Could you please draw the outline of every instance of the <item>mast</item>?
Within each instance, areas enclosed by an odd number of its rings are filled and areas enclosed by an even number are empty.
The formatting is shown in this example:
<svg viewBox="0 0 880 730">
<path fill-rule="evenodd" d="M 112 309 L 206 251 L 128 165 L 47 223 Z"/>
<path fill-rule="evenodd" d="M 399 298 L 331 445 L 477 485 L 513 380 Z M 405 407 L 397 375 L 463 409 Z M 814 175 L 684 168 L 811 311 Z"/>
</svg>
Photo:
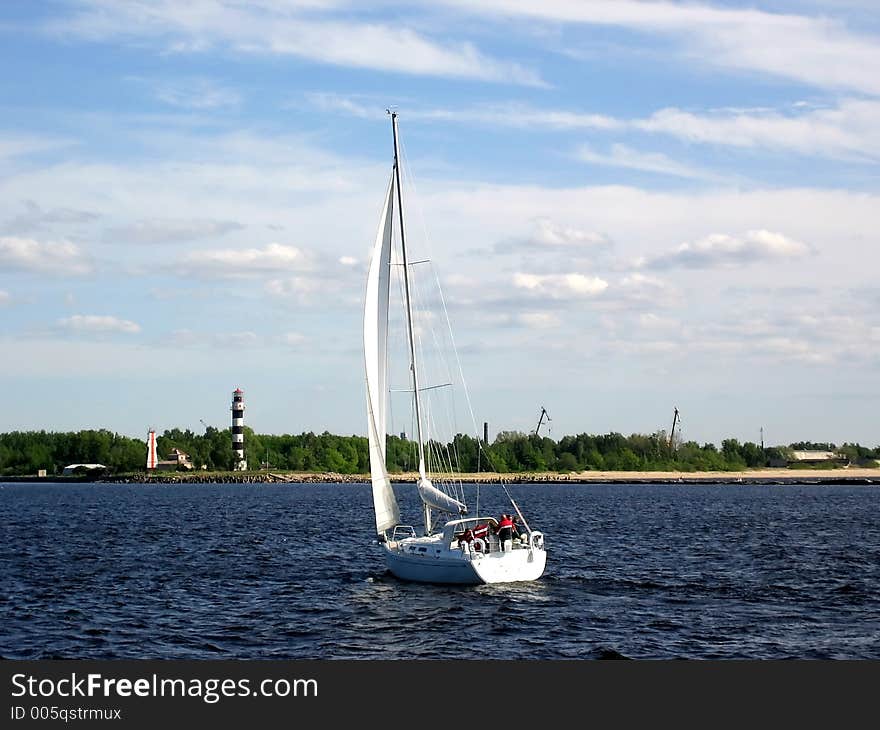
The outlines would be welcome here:
<svg viewBox="0 0 880 730">
<path fill-rule="evenodd" d="M 419 384 L 415 347 L 408 264 L 405 240 L 405 231 L 400 170 L 400 160 L 397 121 L 397 112 L 391 112 L 394 147 L 394 170 L 398 202 L 398 209 L 403 270 L 408 337 L 410 349 L 412 382 L 413 386 L 414 396 L 419 462 L 418 468 L 420 480 L 426 478 Z M 424 505 L 426 534 L 430 534 L 431 524 L 431 515 L 429 505 Z"/>
</svg>

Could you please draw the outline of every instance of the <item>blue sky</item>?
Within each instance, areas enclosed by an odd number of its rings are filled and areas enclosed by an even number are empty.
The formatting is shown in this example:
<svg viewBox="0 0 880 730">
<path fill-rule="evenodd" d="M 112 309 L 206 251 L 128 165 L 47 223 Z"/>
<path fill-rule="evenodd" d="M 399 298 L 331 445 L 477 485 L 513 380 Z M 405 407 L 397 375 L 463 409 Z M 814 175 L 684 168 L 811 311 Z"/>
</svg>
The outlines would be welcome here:
<svg viewBox="0 0 880 730">
<path fill-rule="evenodd" d="M 718 442 L 728 436 L 777 444 L 804 439 L 877 443 L 880 360 L 880 189 L 880 12 L 873 1 L 711 3 L 508 0 L 358 3 L 332 0 L 127 0 L 7 0 L 0 4 L 0 372 L 6 387 L 3 430 L 105 427 L 138 437 L 151 427 L 227 425 L 230 392 L 238 385 L 247 391 L 247 424 L 260 432 L 365 432 L 360 322 L 366 266 L 392 158 L 387 106 L 399 109 L 404 148 L 446 297 L 478 421 L 489 421 L 491 431 L 533 429 L 542 405 L 552 414 L 551 433 L 650 432 L 670 426 L 673 407 L 681 409 L 683 438 Z"/>
</svg>

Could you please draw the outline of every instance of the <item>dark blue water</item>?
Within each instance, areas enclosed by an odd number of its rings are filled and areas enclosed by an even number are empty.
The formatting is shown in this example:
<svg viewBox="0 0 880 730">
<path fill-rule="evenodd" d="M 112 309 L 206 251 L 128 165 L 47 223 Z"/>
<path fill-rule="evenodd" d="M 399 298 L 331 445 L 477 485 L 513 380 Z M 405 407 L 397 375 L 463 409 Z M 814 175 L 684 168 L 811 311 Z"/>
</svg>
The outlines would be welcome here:
<svg viewBox="0 0 880 730">
<path fill-rule="evenodd" d="M 531 584 L 454 588 L 401 583 L 386 573 L 373 540 L 371 501 L 368 485 L 5 485 L 0 485 L 0 656 L 7 658 L 605 658 L 880 658 L 880 488 L 869 486 L 514 485 L 512 489 L 532 527 L 546 531 L 549 554 L 546 576 Z M 507 509 L 499 487 L 484 487 L 481 500 L 494 513 Z M 411 490 L 399 489 L 408 514 L 415 514 Z"/>
</svg>

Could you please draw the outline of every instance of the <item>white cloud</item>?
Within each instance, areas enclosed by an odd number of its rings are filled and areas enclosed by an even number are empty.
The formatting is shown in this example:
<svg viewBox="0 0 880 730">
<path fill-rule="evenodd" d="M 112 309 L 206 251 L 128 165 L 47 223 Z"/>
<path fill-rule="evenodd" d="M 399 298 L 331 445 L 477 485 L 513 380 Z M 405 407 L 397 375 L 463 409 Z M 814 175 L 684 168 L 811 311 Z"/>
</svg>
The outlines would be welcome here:
<svg viewBox="0 0 880 730">
<path fill-rule="evenodd" d="M 242 101 L 239 91 L 223 86 L 212 80 L 203 78 L 188 79 L 164 80 L 155 82 L 154 91 L 156 98 L 165 103 L 178 108 L 201 110 L 211 110 L 229 106 L 237 106 Z"/>
<path fill-rule="evenodd" d="M 169 336 L 163 338 L 164 343 L 172 346 L 176 348 L 198 344 L 204 339 L 193 330 L 186 328 L 181 328 L 172 331 Z"/>
<path fill-rule="evenodd" d="M 680 342 L 672 340 L 651 339 L 647 340 L 633 340 L 630 336 L 620 339 L 608 339 L 603 345 L 616 354 L 622 354 L 628 358 L 635 357 L 644 357 L 668 355 L 680 355 L 682 351 Z"/>
<path fill-rule="evenodd" d="M 766 338 L 757 342 L 752 348 L 757 352 L 762 353 L 785 360 L 818 364 L 831 363 L 834 359 L 834 353 L 820 348 L 815 342 L 783 336 Z"/>
<path fill-rule="evenodd" d="M 132 321 L 106 315 L 78 315 L 60 319 L 56 322 L 59 328 L 75 334 L 135 334 L 141 331 L 141 326 Z"/>
<path fill-rule="evenodd" d="M 417 121 L 439 121 L 444 123 L 477 124 L 518 128 L 538 128 L 562 131 L 591 129 L 606 130 L 616 130 L 626 127 L 626 121 L 600 114 L 536 108 L 517 102 L 482 104 L 453 109 L 438 107 L 429 108 L 407 107 L 405 119 Z M 380 99 L 367 99 L 330 92 L 314 92 L 306 95 L 307 102 L 322 111 L 339 112 L 360 118 L 381 120 L 386 117 L 385 108 Z"/>
<path fill-rule="evenodd" d="M 91 222 L 101 217 L 95 213 L 84 210 L 78 210 L 65 207 L 56 207 L 48 209 L 44 209 L 32 200 L 26 200 L 22 202 L 26 210 L 2 225 L 5 231 L 15 234 L 26 233 L 43 228 L 48 225 L 59 224 L 79 224 Z"/>
<path fill-rule="evenodd" d="M 274 279 L 267 282 L 265 288 L 266 292 L 273 297 L 283 299 L 293 299 L 302 302 L 307 301 L 311 295 L 323 290 L 322 283 L 317 279 L 300 276 L 295 276 L 283 279 Z"/>
<path fill-rule="evenodd" d="M 265 348 L 269 342 L 269 338 L 248 330 L 242 331 L 214 333 L 183 328 L 174 330 L 168 335 L 163 337 L 154 344 L 159 347 L 169 347 L 173 349 L 184 348 L 192 348 L 202 350 L 214 350 L 227 351 L 231 347 L 244 351 L 259 348 Z"/>
<path fill-rule="evenodd" d="M 761 10 L 720 7 L 701 3 L 645 2 L 638 0 L 548 0 L 538 3 L 521 0 L 487 0 L 477 3 L 460 0 L 442 0 L 445 4 L 458 7 L 465 11 L 503 18 L 517 17 L 554 23 L 614 26 L 676 39 L 681 44 L 680 53 L 683 58 L 727 68 L 761 72 L 827 88 L 852 90 L 875 95 L 880 94 L 880 45 L 876 36 L 852 32 L 842 22 L 825 17 L 765 12 Z"/>
<path fill-rule="evenodd" d="M 240 348 L 244 349 L 265 346 L 265 339 L 251 331 L 210 333 L 206 332 L 196 332 L 190 329 L 185 328 L 175 330 L 167 337 L 163 337 L 159 344 L 173 348 L 186 347 L 193 347 L 201 349 L 222 350 L 228 350 L 228 348 Z"/>
<path fill-rule="evenodd" d="M 90 273 L 93 267 L 89 258 L 77 245 L 69 241 L 51 242 L 41 242 L 33 239 L 13 237 L 0 237 L 0 270 L 23 271 L 61 275 L 84 275 Z"/>
<path fill-rule="evenodd" d="M 131 224 L 113 227 L 105 231 L 103 238 L 107 241 L 141 244 L 188 241 L 216 237 L 244 228 L 242 224 L 232 221 L 186 220 L 164 219 L 137 220 Z"/>
<path fill-rule="evenodd" d="M 305 336 L 299 333 L 293 332 L 283 333 L 279 340 L 284 344 L 291 347 L 300 347 L 306 340 Z"/>
<path fill-rule="evenodd" d="M 23 134 L 16 132 L 0 131 L 0 160 L 26 156 L 55 150 L 72 145 L 73 141 L 52 137 L 47 137 L 35 135 Z"/>
<path fill-rule="evenodd" d="M 637 130 L 670 135 L 689 142 L 748 148 L 760 148 L 790 151 L 805 155 L 835 158 L 860 158 L 880 159 L 880 102 L 866 100 L 844 99 L 836 107 L 815 109 L 798 106 L 795 113 L 783 113 L 777 110 L 735 110 L 723 109 L 712 112 L 696 113 L 674 108 L 661 109 L 646 119 L 631 120 L 630 125 Z"/>
<path fill-rule="evenodd" d="M 493 250 L 497 253 L 509 253 L 522 249 L 533 252 L 556 250 L 571 255 L 575 255 L 599 248 L 605 248 L 611 246 L 611 241 L 604 234 L 571 226 L 561 225 L 547 218 L 541 217 L 532 222 L 532 230 L 526 235 L 520 238 L 506 239 L 495 244 Z"/>
<path fill-rule="evenodd" d="M 658 307 L 669 308 L 681 303 L 681 292 L 669 283 L 656 277 L 634 272 L 623 277 L 609 292 L 608 303 L 619 309 L 654 309 Z M 659 320 L 655 318 L 653 323 L 657 324 Z M 656 316 L 649 313 L 649 317 Z"/>
<path fill-rule="evenodd" d="M 251 331 L 243 331 L 241 332 L 234 332 L 215 336 L 215 343 L 219 345 L 224 344 L 229 347 L 234 348 L 251 348 L 260 344 L 260 339 L 257 334 Z"/>
<path fill-rule="evenodd" d="M 11 301 L 11 296 L 8 291 L 0 290 L 0 306 L 8 305 Z"/>
<path fill-rule="evenodd" d="M 241 277 L 309 268 L 308 257 L 301 249 L 291 246 L 272 243 L 261 249 L 256 248 L 203 250 L 190 252 L 181 258 L 178 268 L 184 273 L 207 277 L 213 276 L 222 277 Z"/>
<path fill-rule="evenodd" d="M 357 265 L 358 261 L 356 258 L 349 256 L 343 256 L 338 259 L 339 263 L 345 266 L 353 266 Z"/>
<path fill-rule="evenodd" d="M 811 250 L 802 242 L 789 238 L 782 234 L 764 230 L 750 230 L 742 238 L 724 234 L 712 234 L 693 243 L 683 243 L 671 252 L 647 259 L 642 264 L 648 268 L 663 269 L 675 267 L 698 268 L 710 268 L 718 266 L 740 266 L 763 260 L 794 258 L 805 256 Z"/>
<path fill-rule="evenodd" d="M 538 86 L 544 85 L 537 73 L 518 64 L 489 57 L 467 42 L 437 43 L 410 27 L 402 19 L 393 25 L 371 22 L 354 22 L 318 16 L 303 10 L 315 10 L 315 4 L 288 3 L 240 3 L 233 0 L 202 0 L 198 3 L 181 4 L 175 0 L 159 0 L 150 3 L 97 0 L 79 0 L 80 10 L 72 16 L 50 24 L 49 28 L 57 33 L 99 40 L 109 38 L 136 39 L 151 38 L 177 52 L 199 52 L 215 47 L 226 47 L 238 52 L 297 56 L 314 62 L 403 73 L 513 83 Z"/>
<path fill-rule="evenodd" d="M 729 176 L 722 176 L 716 173 L 696 167 L 690 166 L 676 161 L 663 154 L 640 152 L 622 144 L 613 144 L 609 153 L 596 152 L 589 145 L 583 145 L 577 150 L 576 158 L 584 162 L 606 166 L 619 167 L 689 179 L 704 180 L 716 182 L 730 182 Z"/>
<path fill-rule="evenodd" d="M 679 321 L 666 317 L 660 316 L 652 312 L 642 313 L 638 316 L 638 322 L 640 327 L 645 330 L 657 331 L 670 330 L 678 330 L 681 325 Z"/>
<path fill-rule="evenodd" d="M 805 156 L 853 160 L 880 160 L 880 102 L 868 99 L 844 98 L 832 106 L 815 107 L 804 102 L 777 109 L 768 108 L 687 110 L 674 107 L 663 108 L 646 117 L 625 118 L 563 109 L 538 109 L 520 104 L 477 105 L 462 109 L 424 108 L 406 109 L 407 120 L 440 121 L 446 124 L 483 124 L 489 126 L 564 131 L 585 130 L 646 133 L 669 136 L 689 143 L 753 149 L 777 150 Z M 686 165 L 661 154 L 640 152 L 622 144 L 615 144 L 605 154 L 583 144 L 575 154 L 585 162 L 650 171 L 687 178 L 715 181 L 720 178 L 711 171 Z M 378 100 L 371 106 L 334 94 L 312 94 L 309 98 L 318 108 L 378 119 L 385 114 Z"/>
<path fill-rule="evenodd" d="M 608 335 L 611 350 L 628 354 L 655 353 L 679 360 L 720 354 L 781 365 L 799 363 L 815 366 L 847 362 L 868 361 L 872 355 L 863 345 L 870 340 L 873 322 L 849 316 L 819 313 L 793 314 L 780 308 L 778 304 L 773 316 L 767 316 L 763 307 L 745 308 L 728 307 L 707 317 L 705 311 L 683 310 L 680 317 L 675 319 L 644 312 L 631 320 L 629 315 L 603 319 L 602 324 Z M 819 307 L 828 306 L 825 301 Z"/>
<path fill-rule="evenodd" d="M 175 75 L 163 78 L 138 76 L 126 76 L 126 80 L 147 89 L 155 99 L 176 109 L 196 111 L 209 111 L 218 110 L 224 107 L 238 107 L 243 99 L 238 90 L 207 77 Z"/>
<path fill-rule="evenodd" d="M 606 246 L 610 243 L 607 237 L 597 232 L 583 230 L 575 227 L 558 225 L 545 218 L 537 221 L 536 230 L 530 240 L 539 246 L 567 248 L 578 247 Z"/>
<path fill-rule="evenodd" d="M 518 315 L 517 318 L 520 323 L 527 327 L 537 329 L 545 329 L 557 327 L 561 325 L 561 320 L 559 316 L 553 313 L 545 312 L 526 312 Z"/>
<path fill-rule="evenodd" d="M 574 297 L 591 297 L 602 293 L 608 286 L 607 282 L 598 277 L 584 275 L 576 272 L 567 274 L 548 274 L 544 275 L 516 272 L 513 278 L 513 284 L 517 288 L 554 299 L 562 299 Z"/>
</svg>

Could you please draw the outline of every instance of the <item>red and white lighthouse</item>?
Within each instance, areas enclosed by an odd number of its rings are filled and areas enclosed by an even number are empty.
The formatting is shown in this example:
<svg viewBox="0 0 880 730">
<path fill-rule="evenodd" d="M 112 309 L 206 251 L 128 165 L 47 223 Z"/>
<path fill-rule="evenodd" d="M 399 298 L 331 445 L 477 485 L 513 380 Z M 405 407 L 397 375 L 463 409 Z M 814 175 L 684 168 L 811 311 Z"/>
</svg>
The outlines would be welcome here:
<svg viewBox="0 0 880 730">
<path fill-rule="evenodd" d="M 146 443 L 147 449 L 146 470 L 156 470 L 158 461 L 156 433 L 154 429 L 149 429 Z"/>
</svg>

